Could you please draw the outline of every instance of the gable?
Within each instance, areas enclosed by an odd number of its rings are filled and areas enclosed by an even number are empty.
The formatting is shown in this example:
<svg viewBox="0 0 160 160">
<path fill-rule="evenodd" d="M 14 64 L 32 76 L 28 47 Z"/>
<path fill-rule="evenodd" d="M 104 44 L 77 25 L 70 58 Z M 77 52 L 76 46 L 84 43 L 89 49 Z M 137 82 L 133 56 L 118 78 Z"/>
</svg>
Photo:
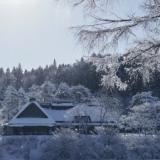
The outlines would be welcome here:
<svg viewBox="0 0 160 160">
<path fill-rule="evenodd" d="M 18 118 L 48 118 L 46 114 L 38 107 L 37 106 L 35 103 L 32 103 L 28 105 L 17 117 Z"/>
</svg>

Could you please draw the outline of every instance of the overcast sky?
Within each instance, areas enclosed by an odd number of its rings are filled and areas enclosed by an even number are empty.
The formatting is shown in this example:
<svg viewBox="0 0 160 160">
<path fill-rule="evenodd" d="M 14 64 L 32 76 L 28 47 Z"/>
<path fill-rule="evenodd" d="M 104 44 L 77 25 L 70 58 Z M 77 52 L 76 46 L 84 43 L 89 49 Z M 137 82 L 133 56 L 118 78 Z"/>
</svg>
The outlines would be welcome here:
<svg viewBox="0 0 160 160">
<path fill-rule="evenodd" d="M 52 0 L 0 0 L 0 66 L 5 68 L 10 67 L 10 68 L 20 63 L 21 63 L 23 67 L 28 69 L 35 68 L 39 66 L 44 66 L 52 63 L 55 57 L 58 63 L 73 63 L 77 59 L 78 59 L 86 53 L 82 51 L 81 47 L 77 45 L 72 33 L 68 28 L 73 25 L 83 22 L 83 17 L 81 11 L 71 9 L 69 6 L 56 3 Z M 131 8 L 135 5 L 136 1 L 129 1 L 132 3 L 126 3 L 126 5 L 122 7 L 121 11 L 122 10 L 129 7 Z"/>
</svg>

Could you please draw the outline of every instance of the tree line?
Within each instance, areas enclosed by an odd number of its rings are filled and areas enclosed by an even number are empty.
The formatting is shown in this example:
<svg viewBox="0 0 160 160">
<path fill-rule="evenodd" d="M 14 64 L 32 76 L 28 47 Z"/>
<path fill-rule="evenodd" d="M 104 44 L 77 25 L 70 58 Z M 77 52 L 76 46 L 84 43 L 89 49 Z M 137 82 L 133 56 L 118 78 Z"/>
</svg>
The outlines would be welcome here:
<svg viewBox="0 0 160 160">
<path fill-rule="evenodd" d="M 34 85 L 41 85 L 46 81 L 50 81 L 50 82 L 58 85 L 63 82 L 64 82 L 71 86 L 76 85 L 82 85 L 88 88 L 93 92 L 97 91 L 101 86 L 101 74 L 100 72 L 96 72 L 96 66 L 89 62 L 87 62 L 82 58 L 78 61 L 71 65 L 72 64 L 61 64 L 57 65 L 57 63 L 55 59 L 54 58 L 53 64 L 49 65 L 47 65 L 43 68 L 44 67 L 40 67 L 36 69 L 31 69 L 30 71 L 26 70 L 23 70 L 23 69 L 20 63 L 17 67 L 13 67 L 13 69 L 8 68 L 5 70 L 2 68 L 0 68 L 0 88 L 1 94 L 2 96 L 4 92 L 8 86 L 12 86 L 17 90 L 21 89 L 22 87 L 25 91 L 29 91 L 27 90 Z"/>
</svg>

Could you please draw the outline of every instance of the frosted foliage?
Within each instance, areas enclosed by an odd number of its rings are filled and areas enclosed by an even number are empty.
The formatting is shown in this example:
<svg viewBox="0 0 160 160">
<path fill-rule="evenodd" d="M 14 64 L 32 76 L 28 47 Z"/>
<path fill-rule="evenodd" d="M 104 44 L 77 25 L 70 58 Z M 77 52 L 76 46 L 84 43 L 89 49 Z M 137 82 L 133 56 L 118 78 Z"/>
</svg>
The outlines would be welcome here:
<svg viewBox="0 0 160 160">
<path fill-rule="evenodd" d="M 123 58 L 122 64 L 124 64 L 132 66 L 133 67 L 127 68 L 126 66 L 126 70 L 129 69 L 128 72 L 131 78 L 133 78 L 137 73 L 141 73 L 139 74 L 142 75 L 143 81 L 144 83 L 149 82 L 152 78 L 154 72 L 160 70 L 160 53 L 158 48 L 154 48 L 150 49 L 147 48 L 154 46 L 152 45 L 156 45 L 157 42 L 152 42 L 152 43 L 148 41 L 144 41 L 143 44 L 139 43 L 137 45 L 134 49 L 130 50 L 128 54 L 124 55 Z"/>
<path fill-rule="evenodd" d="M 95 136 L 87 135 L 86 136 L 78 134 L 70 130 L 63 129 L 51 136 L 4 136 L 2 140 L 0 140 L 0 153 L 0 159 L 3 160 L 91 160 L 96 159 L 94 160 L 117 159 L 121 159 L 125 160 L 127 157 L 125 144 L 123 144 L 123 141 L 120 136 L 113 134 L 101 133 Z"/>
<path fill-rule="evenodd" d="M 29 98 L 23 88 L 20 88 L 18 91 L 19 107 L 20 107 L 27 103 L 29 100 Z"/>
<path fill-rule="evenodd" d="M 152 96 L 152 92 L 140 92 L 142 93 L 138 93 L 132 97 L 132 99 L 130 103 L 131 106 L 139 105 L 147 102 L 149 103 L 153 103 L 159 100 L 158 97 L 154 97 Z"/>
<path fill-rule="evenodd" d="M 75 92 L 75 94 L 79 92 L 80 93 L 84 96 L 88 97 L 92 95 L 91 94 L 88 88 L 85 87 L 81 85 L 77 85 L 79 86 L 75 86 L 71 87 L 71 91 L 73 95 Z"/>
<path fill-rule="evenodd" d="M 42 94 L 41 96 L 42 92 L 40 86 L 34 85 L 30 88 L 29 87 L 28 97 L 31 98 L 35 98 L 37 101 L 41 101 L 42 99 Z"/>
<path fill-rule="evenodd" d="M 126 130 L 127 129 L 135 129 L 140 130 L 141 133 L 144 129 L 145 132 L 153 132 L 155 133 L 157 131 L 158 127 L 160 124 L 160 102 L 157 97 L 153 97 L 151 94 L 151 92 L 142 92 L 144 93 L 140 93 L 134 96 L 133 97 L 131 101 L 131 106 L 129 114 L 125 116 L 125 115 L 121 117 L 121 124 L 123 124 Z"/>
<path fill-rule="evenodd" d="M 0 125 L 4 123 L 5 119 L 5 112 L 4 108 L 5 108 L 1 100 L 0 103 Z"/>
<path fill-rule="evenodd" d="M 116 72 L 117 74 L 118 69 L 120 66 L 119 60 L 120 56 L 121 55 L 107 55 L 103 58 L 91 57 L 90 60 L 92 62 L 97 66 L 97 70 L 100 71 L 105 71 L 106 74 L 103 76 L 102 81 L 102 85 L 109 89 L 110 88 L 118 88 L 120 90 L 125 90 L 127 86 L 127 84 L 121 81 L 121 79 L 117 76 Z"/>
<path fill-rule="evenodd" d="M 60 83 L 60 84 L 55 94 L 56 97 L 59 98 L 70 98 L 71 97 L 70 93 L 70 89 L 68 85 L 65 83 Z"/>
<path fill-rule="evenodd" d="M 101 96 L 97 98 L 98 103 L 101 107 L 105 108 L 106 111 L 115 111 L 116 113 L 116 111 L 121 109 L 122 107 L 122 103 L 120 99 L 118 97 L 106 95 L 101 95 Z"/>
<path fill-rule="evenodd" d="M 129 77 L 129 80 L 133 82 L 139 78 L 141 76 L 143 80 L 144 85 L 145 84 L 151 81 L 153 76 L 155 72 L 160 70 L 160 52 L 157 52 L 157 54 L 155 54 L 151 52 L 155 52 L 150 50 L 143 53 L 138 52 L 139 47 L 142 47 L 142 50 L 145 50 L 145 46 L 138 45 L 138 49 L 135 48 L 135 49 L 128 53 L 122 56 L 118 55 L 108 55 L 103 57 L 105 58 L 91 57 L 90 59 L 97 67 L 98 72 L 99 71 L 103 71 L 106 73 L 105 74 L 102 79 L 102 85 L 106 87 L 111 89 L 114 88 L 118 88 L 119 90 L 123 90 L 127 89 L 128 83 L 128 81 L 122 81 L 120 76 L 116 74 L 122 65 L 123 67 L 123 68 L 126 73 Z M 146 44 L 144 45 L 147 45 L 147 41 Z"/>
<path fill-rule="evenodd" d="M 129 46 L 129 50 L 127 45 L 125 52 L 123 52 L 122 61 L 118 62 L 118 55 L 116 59 L 114 54 L 111 59 L 111 56 L 106 56 L 103 58 L 97 58 L 95 61 L 99 69 L 103 69 L 106 73 L 102 80 L 103 85 L 108 88 L 113 88 L 115 87 L 123 90 L 127 88 L 127 82 L 120 80 L 122 79 L 115 74 L 121 64 L 125 66 L 124 69 L 130 77 L 130 81 L 137 78 L 141 76 L 145 84 L 151 80 L 155 71 L 160 71 L 160 65 L 160 28 L 159 26 L 160 22 L 160 0 L 143 0 L 134 4 L 138 4 L 136 13 L 134 13 L 130 10 L 129 12 L 123 8 L 125 5 L 125 1 L 120 3 L 116 0 L 115 2 L 108 0 L 83 0 L 79 1 L 78 5 L 82 5 L 87 12 L 88 20 L 88 24 L 84 24 L 75 28 L 79 42 L 81 42 L 85 49 L 93 52 L 106 54 L 112 46 L 116 47 L 118 52 L 122 41 L 126 41 Z M 118 12 L 117 7 L 124 13 L 120 16 Z M 87 10 L 84 6 L 88 6 Z M 113 12 L 112 16 L 109 15 Z M 86 14 L 86 12 L 83 13 Z"/>
<path fill-rule="evenodd" d="M 56 90 L 56 86 L 52 83 L 49 81 L 45 81 L 41 87 L 44 93 L 49 94 L 53 94 Z"/>
<path fill-rule="evenodd" d="M 60 90 L 64 90 L 65 91 L 69 90 L 69 87 L 67 83 L 60 83 L 60 84 L 58 88 Z"/>
<path fill-rule="evenodd" d="M 4 108 L 4 112 L 6 117 L 4 118 L 6 119 L 11 118 L 9 117 L 13 115 L 17 112 L 19 104 L 18 93 L 16 89 L 14 87 L 10 86 L 6 89 L 5 96 L 5 97 L 3 101 Z"/>
<path fill-rule="evenodd" d="M 71 94 L 71 95 L 74 99 L 74 100 L 78 101 L 82 101 L 89 98 L 90 96 L 91 98 L 91 94 L 88 88 L 83 87 L 85 86 L 79 85 L 77 86 L 73 86 L 70 88 Z"/>
<path fill-rule="evenodd" d="M 99 105 L 102 109 L 101 110 L 101 114 L 103 118 L 102 120 L 104 119 L 108 121 L 106 122 L 111 122 L 116 123 L 118 122 L 123 110 L 122 109 L 122 104 L 121 100 L 114 96 L 113 97 L 108 95 L 101 95 L 98 99 L 97 97 L 97 101 Z"/>
<path fill-rule="evenodd" d="M 17 91 L 14 87 L 10 86 L 6 89 L 5 96 L 3 103 L 6 107 L 6 108 L 10 108 L 11 109 L 18 106 L 18 92 Z"/>
<path fill-rule="evenodd" d="M 68 159 L 74 160 L 78 160 L 105 159 L 125 159 L 126 157 L 126 148 L 121 139 L 116 135 L 108 135 L 103 134 L 95 136 L 88 136 L 78 135 L 74 133 L 61 131 L 62 133 L 53 137 L 52 140 L 48 141 L 46 144 L 42 144 L 44 145 L 44 149 L 41 151 L 42 155 L 40 160 L 48 160 L 52 159 L 63 160 L 70 160 Z"/>
<path fill-rule="evenodd" d="M 143 9 L 143 14 L 135 9 L 136 13 L 134 13 L 134 10 L 127 11 L 123 6 L 126 5 L 126 2 L 122 2 L 120 3 L 116 0 L 80 0 L 78 4 L 83 6 L 86 12 L 83 12 L 89 20 L 88 24 L 84 24 L 80 26 L 74 27 L 76 28 L 78 40 L 82 43 L 82 45 L 90 51 L 94 52 L 98 50 L 99 53 L 106 53 L 111 46 L 116 46 L 120 45 L 122 40 L 126 40 L 127 42 L 131 42 L 131 47 L 135 48 L 135 42 L 141 42 L 141 44 L 145 44 L 145 40 L 152 42 L 155 38 L 157 41 L 157 45 L 150 47 L 148 46 L 149 50 L 153 48 L 160 47 L 159 38 L 158 36 L 160 32 L 159 28 L 160 16 L 160 0 L 144 0 L 137 2 L 139 6 L 135 6 L 138 10 L 142 11 Z M 123 14 L 119 15 L 119 10 L 116 9 L 119 7 Z M 138 53 L 139 51 L 143 52 L 142 48 L 138 48 Z M 112 11 L 113 15 L 111 17 L 110 15 Z M 139 36 L 139 32 L 137 30 L 142 32 Z M 87 6 L 87 9 L 84 7 Z M 142 37 L 143 34 L 143 39 Z"/>
<path fill-rule="evenodd" d="M 128 123 L 131 128 L 137 128 L 146 130 L 147 128 L 147 131 L 154 132 L 160 124 L 160 114 L 156 112 L 159 112 L 160 104 L 160 102 L 155 104 L 144 103 L 143 105 L 135 106 L 132 108 L 132 111 L 127 118 Z"/>
<path fill-rule="evenodd" d="M 104 130 L 101 129 L 100 133 L 96 136 L 90 135 L 78 135 L 72 132 L 60 131 L 64 133 L 57 133 L 57 135 L 49 136 L 4 136 L 0 141 L 0 159 L 3 160 L 106 160 L 110 159 L 118 160 L 116 159 L 125 160 L 134 160 L 159 159 L 160 157 L 160 151 L 159 153 L 160 148 L 159 141 L 160 139 L 156 136 L 149 135 L 147 136 L 131 134 L 124 136 L 117 135 L 112 132 L 108 133 Z"/>
<path fill-rule="evenodd" d="M 56 91 L 56 86 L 52 83 L 48 81 L 45 81 L 41 87 L 43 100 L 45 102 L 51 102 L 53 97 L 53 95 Z"/>
</svg>

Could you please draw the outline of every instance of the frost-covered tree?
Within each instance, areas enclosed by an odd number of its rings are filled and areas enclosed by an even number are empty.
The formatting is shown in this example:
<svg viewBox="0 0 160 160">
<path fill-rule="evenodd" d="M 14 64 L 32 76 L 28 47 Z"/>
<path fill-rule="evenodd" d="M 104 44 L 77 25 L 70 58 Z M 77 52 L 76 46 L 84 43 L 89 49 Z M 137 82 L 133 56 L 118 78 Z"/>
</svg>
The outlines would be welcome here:
<svg viewBox="0 0 160 160">
<path fill-rule="evenodd" d="M 139 93 L 132 98 L 131 103 L 131 107 L 128 114 L 126 116 L 122 116 L 121 119 L 121 123 L 124 129 L 132 131 L 132 130 L 138 132 L 142 132 L 144 131 L 145 133 L 148 132 L 154 133 L 159 129 L 160 125 L 160 102 L 158 98 L 157 97 L 153 97 L 150 92 L 142 92 L 144 93 Z"/>
<path fill-rule="evenodd" d="M 97 67 L 97 71 L 100 72 L 104 71 L 105 73 L 103 74 L 102 81 L 102 85 L 106 87 L 109 90 L 116 89 L 114 88 L 121 90 L 125 90 L 127 88 L 127 84 L 124 82 L 122 82 L 121 77 L 118 76 L 117 73 L 119 69 L 120 65 L 120 60 L 119 62 L 120 56 L 121 55 L 114 55 L 108 54 L 108 55 L 101 57 L 90 57 L 90 59 L 89 60 L 93 62 Z"/>
<path fill-rule="evenodd" d="M 11 72 L 9 68 L 6 69 L 5 77 L 4 86 L 7 87 L 11 85 L 14 86 L 15 84 L 15 78 L 13 74 Z"/>
<path fill-rule="evenodd" d="M 107 123 L 118 123 L 120 117 L 123 111 L 123 104 L 121 100 L 118 96 L 115 95 L 113 96 L 105 94 L 101 94 L 97 97 L 96 98 L 97 104 L 102 108 L 101 111 L 101 117 L 103 122 L 103 119 L 105 119 L 109 122 Z"/>
<path fill-rule="evenodd" d="M 21 107 L 29 101 L 29 96 L 28 98 L 27 94 L 23 88 L 20 88 L 18 91 L 19 107 Z"/>
<path fill-rule="evenodd" d="M 135 7 L 135 11 L 126 12 L 123 8 L 124 14 L 116 13 L 113 13 L 113 9 L 116 12 L 116 7 L 120 8 L 125 6 L 125 1 L 121 2 L 108 0 L 78 0 L 70 1 L 76 6 L 83 6 L 85 11 L 84 13 L 88 16 L 88 24 L 83 24 L 74 28 L 79 41 L 83 44 L 84 48 L 87 48 L 89 51 L 101 53 L 108 53 L 108 48 L 112 46 L 117 46 L 121 45 L 121 41 L 125 39 L 131 44 L 129 49 L 127 49 L 121 57 L 118 65 L 115 63 L 109 67 L 109 73 L 108 70 L 103 78 L 103 84 L 107 87 L 114 88 L 112 87 L 117 87 L 120 89 L 125 89 L 127 85 L 129 80 L 136 81 L 140 75 L 144 83 L 151 81 L 153 74 L 155 70 L 160 70 L 160 50 L 160 41 L 159 37 L 160 31 L 159 27 L 160 19 L 160 0 L 141 0 L 136 3 L 140 6 L 139 7 Z M 129 75 L 129 79 L 122 80 L 120 76 L 117 75 L 117 71 L 120 65 L 124 66 L 124 70 Z M 108 66 L 108 60 L 103 66 L 105 71 Z M 106 57 L 104 57 L 102 62 L 106 62 Z M 101 60 L 97 62 L 99 62 L 101 66 Z M 109 14 L 112 12 L 113 14 Z"/>
<path fill-rule="evenodd" d="M 46 143 L 42 146 L 44 147 L 40 150 L 42 154 L 40 154 L 41 156 L 41 160 L 55 159 L 60 160 L 65 160 L 72 159 L 73 156 L 74 158 L 74 150 L 76 150 L 76 137 L 77 137 L 75 133 L 71 131 L 66 129 L 63 129 L 59 131 L 61 132 L 56 132 L 53 137 L 51 141 L 51 139 Z"/>
<path fill-rule="evenodd" d="M 136 9 L 143 10 L 143 14 L 141 11 L 141 13 L 137 12 L 137 14 L 133 14 L 130 10 L 129 16 L 124 14 L 124 17 L 118 16 L 117 17 L 115 13 L 111 15 L 106 13 L 111 11 L 115 7 L 119 6 L 120 7 L 126 4 L 125 2 L 118 3 L 118 1 L 116 0 L 114 2 L 110 0 L 77 0 L 73 2 L 76 5 L 88 6 L 88 11 L 84 12 L 85 14 L 89 12 L 90 18 L 94 21 L 89 21 L 91 25 L 83 25 L 76 28 L 80 29 L 78 30 L 78 34 L 79 38 L 84 45 L 90 49 L 97 49 L 97 46 L 101 51 L 106 50 L 107 50 L 107 44 L 112 43 L 118 42 L 124 36 L 132 36 L 136 35 L 138 41 L 142 43 L 139 44 L 143 46 L 145 41 L 138 39 L 139 38 L 137 30 L 138 27 L 143 33 L 143 29 L 149 29 L 146 31 L 150 32 L 154 32 L 152 34 L 158 34 L 159 28 L 158 29 L 158 24 L 160 16 L 159 15 L 160 11 L 159 6 L 160 3 L 159 0 L 142 0 L 138 2 L 140 3 L 136 2 L 140 5 L 138 8 L 134 8 Z M 149 49 L 155 49 L 159 47 L 158 42 L 157 40 L 157 43 L 153 43 L 152 38 L 154 37 L 146 37 L 148 42 L 151 42 L 146 47 Z M 112 2 L 112 6 L 108 6 L 111 4 Z M 158 39 L 157 35 L 155 38 Z"/>
<path fill-rule="evenodd" d="M 101 74 L 102 73 L 96 72 L 96 65 L 95 67 L 92 63 L 85 61 L 82 57 L 80 61 L 76 61 L 73 65 L 69 64 L 61 64 L 57 65 L 55 59 L 52 65 L 47 65 L 44 67 L 40 67 L 35 69 L 27 70 L 22 71 L 24 70 L 20 64 L 17 66 L 12 68 L 12 69 L 8 68 L 5 70 L 2 68 L 0 68 L 0 99 L 4 99 L 4 91 L 9 85 L 13 86 L 18 90 L 22 87 L 27 93 L 30 87 L 31 89 L 32 85 L 37 85 L 41 86 L 45 81 L 49 81 L 54 84 L 58 85 L 63 82 L 64 82 L 71 86 L 75 85 L 75 86 L 80 84 L 88 88 L 93 92 L 94 92 L 100 88 L 100 84 Z"/>
<path fill-rule="evenodd" d="M 127 155 L 126 148 L 123 142 L 119 136 L 113 133 L 107 134 L 109 133 L 103 132 L 97 134 L 99 135 L 93 136 L 89 136 L 79 135 L 75 133 L 70 131 L 63 130 L 59 133 L 56 133 L 51 140 L 45 142 L 47 143 L 42 145 L 44 146 L 40 151 L 41 156 L 40 160 L 46 160 L 50 159 L 65 160 L 71 159 L 72 160 L 91 160 L 96 159 L 94 160 L 111 159 L 123 159 L 123 160 L 127 159 Z"/>
<path fill-rule="evenodd" d="M 19 87 L 22 87 L 23 74 L 23 70 L 22 69 L 21 64 L 19 64 L 18 67 L 13 67 L 12 74 L 14 75 L 15 79 L 15 87 L 17 90 L 21 88 Z"/>
<path fill-rule="evenodd" d="M 131 108 L 132 107 L 138 105 L 140 105 L 144 103 L 151 103 L 151 104 L 156 102 L 160 100 L 158 99 L 160 98 L 152 96 L 152 92 L 150 91 L 148 92 L 144 92 L 138 93 L 132 97 L 132 99 L 130 103 Z"/>
<path fill-rule="evenodd" d="M 4 109 L 4 106 L 2 101 L 0 101 L 0 125 L 4 123 L 6 117 L 6 113 Z"/>
<path fill-rule="evenodd" d="M 56 83 L 57 67 L 57 63 L 55 59 L 54 58 L 53 64 L 47 67 L 49 68 L 45 70 L 48 70 L 47 73 L 48 71 L 48 75 L 47 76 L 49 81 L 53 82 L 51 83 Z"/>
<path fill-rule="evenodd" d="M 41 102 L 43 98 L 42 99 L 42 95 L 41 92 L 42 94 L 41 87 L 40 86 L 34 85 L 30 88 L 29 87 L 28 97 L 30 98 L 34 98 L 37 100 L 35 101 Z"/>
<path fill-rule="evenodd" d="M 50 82 L 49 81 L 45 81 L 41 86 L 43 101 L 46 102 L 52 102 L 53 95 L 56 91 L 56 86 Z"/>
<path fill-rule="evenodd" d="M 73 86 L 70 88 L 71 92 L 70 90 L 71 94 L 71 95 L 75 101 L 76 100 L 78 102 L 80 102 L 88 100 L 91 98 L 91 94 L 88 88 L 85 87 L 81 85 L 77 85 L 79 86 Z"/>
<path fill-rule="evenodd" d="M 32 87 L 33 83 L 34 85 L 35 83 L 36 76 L 30 72 L 32 72 L 33 71 L 29 72 L 26 70 L 24 71 L 23 80 L 23 87 L 26 91 L 27 90 L 31 87 Z"/>
<path fill-rule="evenodd" d="M 5 115 L 6 117 L 5 119 L 7 120 L 11 118 L 11 116 L 12 116 L 17 112 L 19 104 L 18 93 L 16 89 L 12 86 L 8 86 L 5 92 L 5 97 L 3 101 Z"/>
<path fill-rule="evenodd" d="M 3 99 L 4 97 L 4 92 L 6 87 L 5 84 L 5 73 L 3 69 L 4 68 L 0 68 L 0 99 Z"/>
<path fill-rule="evenodd" d="M 55 97 L 58 98 L 66 99 L 67 98 L 71 98 L 70 88 L 67 83 L 62 83 L 64 82 L 60 83 L 60 85 L 59 85 L 57 90 L 55 94 Z"/>
</svg>

